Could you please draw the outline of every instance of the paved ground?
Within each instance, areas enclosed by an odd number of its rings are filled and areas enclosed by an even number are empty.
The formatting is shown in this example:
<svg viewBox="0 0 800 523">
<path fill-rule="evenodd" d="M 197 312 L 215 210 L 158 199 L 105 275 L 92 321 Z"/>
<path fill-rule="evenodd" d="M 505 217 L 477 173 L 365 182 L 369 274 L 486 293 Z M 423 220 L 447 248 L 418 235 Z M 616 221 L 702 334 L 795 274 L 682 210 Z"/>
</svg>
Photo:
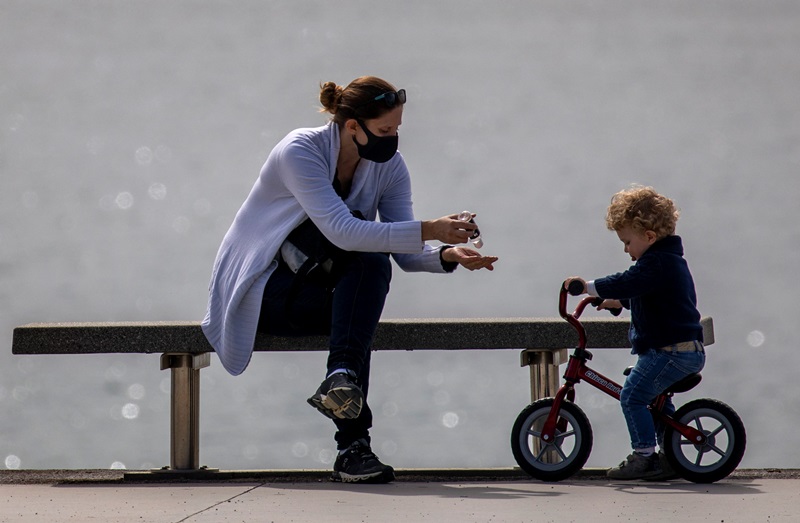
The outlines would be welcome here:
<svg viewBox="0 0 800 523">
<path fill-rule="evenodd" d="M 738 471 L 726 480 L 706 486 L 679 481 L 659 483 L 608 481 L 591 472 L 573 480 L 552 484 L 530 480 L 506 471 L 478 473 L 400 471 L 397 482 L 387 485 L 344 485 L 323 480 L 318 473 L 270 472 L 234 475 L 228 480 L 150 482 L 125 480 L 121 471 L 0 471 L 0 522 L 216 523 L 221 522 L 417 522 L 456 523 L 474 522 L 673 521 L 738 523 L 800 521 L 800 471 Z"/>
</svg>

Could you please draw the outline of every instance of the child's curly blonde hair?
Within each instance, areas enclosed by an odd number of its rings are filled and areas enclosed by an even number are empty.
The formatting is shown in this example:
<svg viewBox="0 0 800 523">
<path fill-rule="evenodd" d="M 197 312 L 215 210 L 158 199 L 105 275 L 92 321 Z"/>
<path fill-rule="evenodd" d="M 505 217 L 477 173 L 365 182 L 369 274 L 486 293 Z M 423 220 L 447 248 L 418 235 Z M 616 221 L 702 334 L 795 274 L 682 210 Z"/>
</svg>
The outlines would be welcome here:
<svg viewBox="0 0 800 523">
<path fill-rule="evenodd" d="M 639 231 L 653 230 L 659 240 L 674 233 L 679 215 L 679 211 L 671 199 L 659 194 L 652 187 L 634 186 L 616 193 L 612 198 L 606 214 L 606 224 L 609 230 L 618 231 L 627 226 Z"/>
</svg>

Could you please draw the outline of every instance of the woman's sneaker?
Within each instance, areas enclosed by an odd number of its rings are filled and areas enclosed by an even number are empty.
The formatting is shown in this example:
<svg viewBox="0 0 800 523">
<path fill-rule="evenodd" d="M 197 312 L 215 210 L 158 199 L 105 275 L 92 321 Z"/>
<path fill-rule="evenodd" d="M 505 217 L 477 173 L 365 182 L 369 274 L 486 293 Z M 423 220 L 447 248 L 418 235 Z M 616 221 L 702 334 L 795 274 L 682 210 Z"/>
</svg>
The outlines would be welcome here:
<svg viewBox="0 0 800 523">
<path fill-rule="evenodd" d="M 623 480 L 648 479 L 663 473 L 659 462 L 658 456 L 655 452 L 649 456 L 645 456 L 636 452 L 632 452 L 622 463 L 616 467 L 611 469 L 607 473 L 607 478 Z"/>
<path fill-rule="evenodd" d="M 336 373 L 324 380 L 314 395 L 307 400 L 309 404 L 317 409 L 324 415 L 332 419 L 355 419 L 360 415 L 364 401 L 363 392 L 348 373 Z"/>
<path fill-rule="evenodd" d="M 352 483 L 389 483 L 395 479 L 393 468 L 380 462 L 378 458 L 372 451 L 368 443 L 362 439 L 353 443 L 343 452 L 336 459 L 331 480 Z"/>
</svg>

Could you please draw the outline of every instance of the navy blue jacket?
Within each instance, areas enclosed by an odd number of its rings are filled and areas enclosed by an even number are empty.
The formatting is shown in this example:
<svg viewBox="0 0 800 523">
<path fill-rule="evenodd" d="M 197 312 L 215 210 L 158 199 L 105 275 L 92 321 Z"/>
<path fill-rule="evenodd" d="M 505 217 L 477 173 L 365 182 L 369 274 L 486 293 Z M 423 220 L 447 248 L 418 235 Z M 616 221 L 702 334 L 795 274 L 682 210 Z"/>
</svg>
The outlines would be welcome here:
<svg viewBox="0 0 800 523">
<path fill-rule="evenodd" d="M 626 271 L 594 280 L 594 285 L 599 296 L 605 299 L 619 299 L 631 312 L 630 340 L 635 354 L 643 353 L 647 350 L 687 341 L 703 341 L 703 335 L 693 279 L 683 255 L 682 238 L 672 235 L 657 241 Z"/>
</svg>

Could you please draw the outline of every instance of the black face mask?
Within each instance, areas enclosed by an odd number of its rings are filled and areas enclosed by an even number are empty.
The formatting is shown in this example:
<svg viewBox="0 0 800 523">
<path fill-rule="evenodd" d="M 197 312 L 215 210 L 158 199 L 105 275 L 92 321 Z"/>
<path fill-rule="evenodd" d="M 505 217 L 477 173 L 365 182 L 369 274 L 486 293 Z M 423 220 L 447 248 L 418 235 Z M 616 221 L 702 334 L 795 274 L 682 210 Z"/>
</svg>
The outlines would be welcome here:
<svg viewBox="0 0 800 523">
<path fill-rule="evenodd" d="M 356 120 L 367 136 L 368 139 L 365 145 L 360 144 L 353 135 L 353 140 L 357 147 L 358 153 L 361 158 L 378 163 L 384 163 L 390 160 L 395 154 L 398 148 L 399 138 L 397 135 L 380 137 L 372 133 L 360 119 Z"/>
</svg>

